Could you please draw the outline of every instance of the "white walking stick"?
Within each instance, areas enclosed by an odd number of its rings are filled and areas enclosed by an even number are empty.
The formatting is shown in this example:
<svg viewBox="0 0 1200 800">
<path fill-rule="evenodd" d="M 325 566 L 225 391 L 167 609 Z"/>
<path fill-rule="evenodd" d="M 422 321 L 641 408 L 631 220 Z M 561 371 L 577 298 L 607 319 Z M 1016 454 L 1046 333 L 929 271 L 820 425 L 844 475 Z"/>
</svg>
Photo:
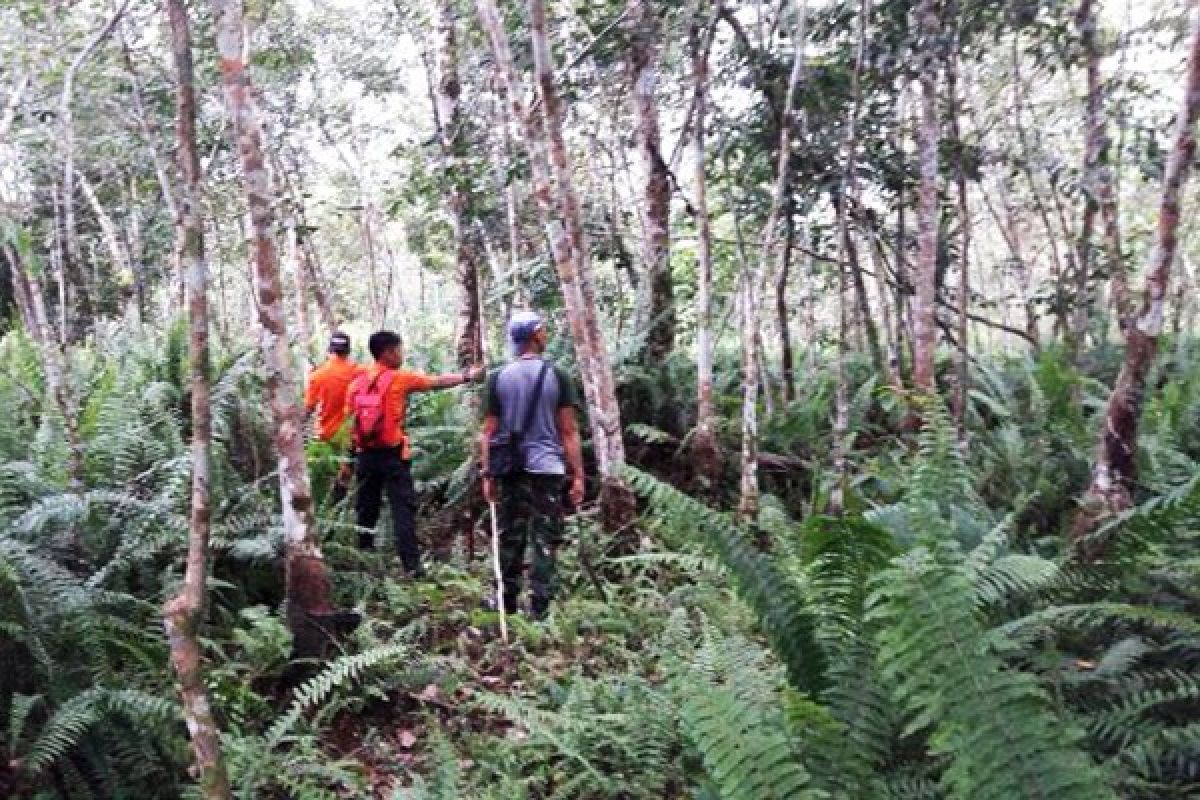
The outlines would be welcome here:
<svg viewBox="0 0 1200 800">
<path fill-rule="evenodd" d="M 489 501 L 492 536 L 492 552 L 494 572 L 496 584 L 496 606 L 499 612 L 502 637 L 505 644 L 509 642 L 507 627 L 503 580 L 500 558 L 499 541 L 499 530 L 496 503 Z"/>
</svg>

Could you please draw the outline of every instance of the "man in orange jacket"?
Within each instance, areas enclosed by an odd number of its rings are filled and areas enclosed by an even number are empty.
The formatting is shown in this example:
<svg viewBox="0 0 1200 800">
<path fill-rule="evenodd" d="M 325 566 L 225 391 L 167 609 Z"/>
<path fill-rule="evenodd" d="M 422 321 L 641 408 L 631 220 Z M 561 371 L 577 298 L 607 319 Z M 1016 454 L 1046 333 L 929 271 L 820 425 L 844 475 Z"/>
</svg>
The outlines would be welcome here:
<svg viewBox="0 0 1200 800">
<path fill-rule="evenodd" d="M 355 464 L 356 490 L 356 512 L 360 548 L 373 549 L 374 530 L 380 514 L 385 493 L 391 507 L 395 545 L 406 571 L 413 577 L 421 577 L 420 551 L 415 532 L 416 497 L 411 470 L 411 445 L 405 429 L 405 417 L 410 393 L 454 387 L 470 382 L 482 382 L 485 372 L 480 366 L 462 372 L 435 376 L 400 368 L 403 361 L 402 341 L 396 333 L 384 330 L 371 334 L 369 348 L 375 363 L 351 383 L 346 400 L 348 412 L 354 416 L 353 437 L 357 456 Z"/>
<path fill-rule="evenodd" d="M 339 454 L 348 451 L 348 441 L 343 429 L 349 413 L 346 404 L 347 391 L 354 378 L 364 372 L 364 367 L 350 359 L 351 342 L 348 335 L 339 331 L 332 335 L 329 344 L 329 358 L 311 373 L 305 395 L 306 410 L 310 415 L 315 411 L 317 415 L 317 438 L 330 445 Z M 331 500 L 335 507 L 347 496 L 353 471 L 350 462 L 343 462 L 335 479 Z"/>
</svg>

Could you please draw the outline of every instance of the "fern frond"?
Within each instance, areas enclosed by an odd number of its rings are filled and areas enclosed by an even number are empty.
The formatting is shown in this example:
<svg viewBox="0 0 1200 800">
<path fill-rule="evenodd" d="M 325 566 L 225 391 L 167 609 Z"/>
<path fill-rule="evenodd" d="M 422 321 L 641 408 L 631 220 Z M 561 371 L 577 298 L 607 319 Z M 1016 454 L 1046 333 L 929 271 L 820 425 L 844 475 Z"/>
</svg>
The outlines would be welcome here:
<svg viewBox="0 0 1200 800">
<path fill-rule="evenodd" d="M 751 669 L 740 665 L 743 657 L 730 654 L 709 635 L 709 643 L 696 654 L 696 659 L 675 678 L 675 691 L 680 701 L 680 719 L 686 737 L 700 753 L 707 772 L 726 800 L 781 800 L 785 798 L 813 799 L 827 797 L 825 793 L 812 787 L 810 777 L 788 739 L 784 719 L 777 706 L 765 703 L 763 690 L 738 691 L 738 686 L 746 686 Z M 759 680 L 751 678 L 748 685 L 756 685 Z"/>
<path fill-rule="evenodd" d="M 757 551 L 747 535 L 731 518 L 709 508 L 676 489 L 642 472 L 629 468 L 625 474 L 635 491 L 646 499 L 660 518 L 713 551 L 730 572 L 740 597 L 754 610 L 774 647 L 787 667 L 790 680 L 796 688 L 811 693 L 819 692 L 824 683 L 826 657 L 817 640 L 816 623 L 800 589 L 772 559 Z"/>
<path fill-rule="evenodd" d="M 359 679 L 370 669 L 404 658 L 408 651 L 404 645 L 395 644 L 377 647 L 357 654 L 341 656 L 333 661 L 318 674 L 293 691 L 293 700 L 287 711 L 274 723 L 265 736 L 268 749 L 272 749 L 280 743 L 304 714 L 325 703 L 337 688 Z"/>
<path fill-rule="evenodd" d="M 878 625 L 879 661 L 882 679 L 893 686 L 894 697 L 911 715 L 908 732 L 933 728 L 933 753 L 946 753 L 952 759 L 943 779 L 956 795 L 981 800 L 1005 800 L 1012 797 L 1095 798 L 1115 797 L 1094 766 L 1076 745 L 1081 735 L 1053 715 L 1048 699 L 1031 676 L 1008 670 L 990 650 L 972 600 L 972 589 L 955 546 L 945 545 L 937 557 L 922 547 L 896 560 L 893 568 L 878 575 L 869 618 Z"/>
</svg>

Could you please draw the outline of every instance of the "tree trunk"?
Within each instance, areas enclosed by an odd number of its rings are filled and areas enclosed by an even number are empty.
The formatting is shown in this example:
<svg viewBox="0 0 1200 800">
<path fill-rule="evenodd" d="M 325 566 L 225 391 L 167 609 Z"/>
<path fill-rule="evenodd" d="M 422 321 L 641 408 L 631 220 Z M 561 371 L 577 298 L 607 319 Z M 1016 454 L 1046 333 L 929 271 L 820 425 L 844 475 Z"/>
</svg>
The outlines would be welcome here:
<svg viewBox="0 0 1200 800">
<path fill-rule="evenodd" d="M 312 350 L 313 332 L 309 311 L 305 257 L 299 244 L 296 215 L 289 211 L 286 222 L 286 242 L 288 263 L 292 273 L 298 331 L 304 365 L 310 364 L 312 360 Z"/>
<path fill-rule="evenodd" d="M 837 349 L 837 369 L 835 393 L 835 416 L 833 430 L 832 457 L 835 482 L 831 490 L 827 513 L 840 516 L 845 510 L 845 495 L 849 480 L 847 449 L 849 428 L 849 379 L 847 363 L 849 329 L 848 325 L 847 274 L 856 259 L 850 225 L 850 199 L 855 193 L 856 160 L 858 147 L 858 125 L 861 101 L 861 76 L 865 58 L 866 32 L 871 11 L 871 0 L 862 0 L 858 16 L 856 55 L 851 80 L 851 104 L 841 145 L 843 162 L 836 207 L 840 249 L 838 264 L 837 289 L 838 338 Z"/>
<path fill-rule="evenodd" d="M 741 332 L 743 388 L 742 417 L 742 456 L 740 494 L 738 509 L 739 518 L 751 520 L 756 519 L 760 508 L 760 493 L 758 477 L 758 398 L 760 385 L 757 342 L 761 327 L 761 303 L 771 260 L 778 240 L 779 218 L 785 202 L 790 178 L 791 143 L 794 124 L 794 96 L 804 70 L 804 49 L 807 19 L 807 2 L 801 2 L 799 10 L 799 22 L 793 34 L 794 49 L 793 62 L 780 121 L 776 173 L 770 209 L 762 232 L 759 259 L 746 280 L 743 291 L 743 314 Z"/>
<path fill-rule="evenodd" d="M 80 188 L 92 211 L 100 228 L 105 245 L 109 252 L 113 268 L 119 275 L 124 274 L 134 277 L 134 272 L 131 255 L 126 248 L 115 222 L 100 203 L 93 186 L 84 173 L 78 175 Z"/>
<path fill-rule="evenodd" d="M 320 548 L 304 448 L 304 417 L 289 349 L 289 340 L 283 306 L 278 254 L 273 233 L 273 217 L 270 182 L 263 155 L 262 129 L 244 56 L 243 33 L 243 9 L 241 0 L 212 0 L 220 70 L 226 103 L 241 167 L 251 227 L 249 231 L 262 350 L 267 376 L 267 391 L 274 421 L 274 441 L 278 455 L 286 557 L 287 612 L 297 655 L 311 655 L 320 650 L 325 633 L 318 620 L 331 614 L 329 576 Z"/>
<path fill-rule="evenodd" d="M 696 360 L 697 370 L 697 424 L 692 440 L 692 451 L 697 477 L 709 487 L 714 487 L 720 478 L 720 455 L 715 425 L 716 413 L 713 392 L 712 294 L 713 290 L 712 233 L 707 202 L 706 158 L 706 126 L 708 82 L 708 57 L 714 26 L 709 26 L 707 38 L 702 43 L 699 29 L 700 13 L 698 8 L 690 26 L 689 37 L 691 47 L 694 118 L 692 145 L 693 151 L 693 203 L 697 228 Z"/>
<path fill-rule="evenodd" d="M 1104 247 L 1108 261 L 1113 299 L 1120 329 L 1127 333 L 1134 314 L 1121 247 L 1119 216 L 1109 139 L 1107 134 L 1104 89 L 1100 71 L 1100 54 L 1097 39 L 1097 20 L 1094 0 L 1080 0 L 1076 21 L 1084 52 L 1087 80 L 1085 163 L 1084 169 L 1085 211 L 1085 231 L 1090 235 L 1092 224 L 1086 220 L 1099 212 L 1104 229 Z"/>
<path fill-rule="evenodd" d="M 471 242 L 471 227 L 467 217 L 471 200 L 468 149 L 460 106 L 461 88 L 458 71 L 455 10 L 450 0 L 441 0 L 438 7 L 437 35 L 438 39 L 436 109 L 444 163 L 444 178 L 455 252 L 456 272 L 460 292 L 456 352 L 458 365 L 463 369 L 483 362 L 480 318 L 478 258 Z"/>
<path fill-rule="evenodd" d="M 194 82 L 190 32 L 185 0 L 166 0 L 177 85 L 177 156 L 182 179 L 178 210 L 182 239 L 176 247 L 187 270 L 192 418 L 192 486 L 190 527 L 183 589 L 164 606 L 164 624 L 193 750 L 202 796 L 210 800 L 227 800 L 232 797 L 221 753 L 219 733 L 205 687 L 198 631 L 204 617 L 210 524 L 209 493 L 209 468 L 212 427 L 210 408 L 207 275 L 203 228 L 196 201 L 200 193 L 200 164 L 196 148 Z"/>
<path fill-rule="evenodd" d="M 1014 34 L 1012 45 L 1012 59 L 1013 67 L 1011 116 L 1017 131 L 1021 152 L 1017 161 L 1029 187 L 1035 210 L 1043 224 L 1052 256 L 1052 267 L 1055 289 L 1055 332 L 1065 337 L 1069 336 L 1070 330 L 1064 286 L 1065 271 L 1058 244 L 1058 238 L 1053 229 L 1049 214 L 1041 197 L 1030 163 L 1032 156 L 1027 132 L 1023 122 L 1023 80 L 1021 68 L 1020 34 Z"/>
<path fill-rule="evenodd" d="M 1191 5 L 1191 38 L 1183 98 L 1177 118 L 1174 143 L 1166 164 L 1156 233 L 1146 272 L 1141 309 L 1128 329 L 1125 359 L 1107 405 L 1091 481 L 1072 531 L 1075 542 L 1081 544 L 1085 555 L 1097 555 L 1083 539 L 1095 529 L 1100 521 L 1131 506 L 1137 474 L 1136 465 L 1139 420 L 1145 398 L 1146 378 L 1153 365 L 1163 328 L 1169 277 L 1177 250 L 1181 194 L 1188 177 L 1196 151 L 1195 124 L 1200 112 L 1200 12 L 1193 1 Z"/>
<path fill-rule="evenodd" d="M 796 233 L 794 220 L 795 208 L 794 195 L 789 191 L 786 214 L 785 227 L 786 232 L 783 256 L 780 269 L 776 279 L 776 316 L 781 349 L 780 358 L 781 373 L 780 377 L 784 402 L 790 405 L 795 399 L 795 373 L 794 356 L 790 325 L 790 305 L 788 299 L 788 292 Z"/>
<path fill-rule="evenodd" d="M 585 241 L 581 210 L 574 187 L 562 131 L 561 107 L 554 81 L 552 60 L 546 33 L 544 8 L 540 0 L 529 0 L 531 38 L 540 109 L 526 109 L 507 36 L 495 0 L 476 0 L 477 11 L 489 40 L 512 113 L 521 123 L 530 157 L 534 197 L 547 230 L 580 367 L 589 410 L 594 450 L 602 484 L 601 499 L 603 521 L 610 530 L 628 530 L 636 512 L 634 498 L 621 474 L 626 459 L 612 369 L 602 335 L 591 280 L 589 254 Z"/>
<path fill-rule="evenodd" d="M 88 321 L 92 312 L 88 282 L 82 278 L 81 263 L 75 220 L 75 163 L 73 97 L 75 79 L 80 70 L 102 43 L 110 37 L 131 1 L 125 0 L 99 30 L 88 39 L 83 48 L 72 60 L 65 71 L 59 102 L 58 119 L 60 127 L 60 144 L 62 159 L 62 187 L 63 223 L 65 227 L 64 252 L 65 258 L 62 268 L 65 282 L 66 277 L 78 273 L 74 288 L 78 294 L 75 302 L 71 304 L 81 320 Z M 64 307 L 61 312 L 64 318 L 62 336 L 70 338 L 69 328 L 70 319 Z"/>
<path fill-rule="evenodd" d="M 955 167 L 960 233 L 958 311 L 955 394 L 952 407 L 959 447 L 964 454 L 968 447 L 967 424 L 967 411 L 969 387 L 969 332 L 970 254 L 972 226 L 966 174 L 965 147 L 960 124 L 961 100 L 958 88 L 959 71 L 960 33 L 961 24 L 957 0 L 953 1 L 949 15 L 957 27 L 946 73 L 950 125 L 957 155 Z"/>
<path fill-rule="evenodd" d="M 937 337 L 936 310 L 936 287 L 939 216 L 938 172 L 939 122 L 937 112 L 937 73 L 938 39 L 941 25 L 935 0 L 921 0 L 917 10 L 923 63 L 920 73 L 921 104 L 918 131 L 918 157 L 919 177 L 917 221 L 918 235 L 918 260 L 915 277 L 916 294 L 913 312 L 915 338 L 913 380 L 916 389 L 929 393 L 936 392 L 935 365 Z"/>
<path fill-rule="evenodd" d="M 634 122 L 633 134 L 645 183 L 642 190 L 644 230 L 641 249 L 644 273 L 638 293 L 635 325 L 637 334 L 646 336 L 640 360 L 647 365 L 660 365 L 673 349 L 675 332 L 674 292 L 669 260 L 669 224 L 671 189 L 668 168 L 661 154 L 661 140 L 655 92 L 658 81 L 658 50 L 662 36 L 661 26 L 651 0 L 629 0 L 626 6 L 629 40 L 627 70 L 632 88 L 631 99 Z"/>
</svg>

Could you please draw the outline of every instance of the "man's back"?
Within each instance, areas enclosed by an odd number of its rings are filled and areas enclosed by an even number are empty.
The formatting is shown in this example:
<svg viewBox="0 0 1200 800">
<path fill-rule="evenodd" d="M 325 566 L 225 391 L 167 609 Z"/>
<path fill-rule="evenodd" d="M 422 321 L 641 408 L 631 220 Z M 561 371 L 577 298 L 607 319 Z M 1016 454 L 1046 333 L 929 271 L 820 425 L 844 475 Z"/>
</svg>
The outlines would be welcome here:
<svg viewBox="0 0 1200 800">
<path fill-rule="evenodd" d="M 578 405 L 573 388 L 563 370 L 551 365 L 545 377 L 533 416 L 522 437 L 522 451 L 527 472 L 539 474 L 563 475 L 565 470 L 564 450 L 558 427 L 557 413 L 560 408 Z M 547 363 L 538 358 L 524 358 L 505 366 L 490 377 L 487 394 L 487 413 L 498 417 L 503 430 L 514 432 L 522 428 L 543 365 Z"/>
<path fill-rule="evenodd" d="M 339 431 L 347 418 L 346 397 L 348 387 L 355 377 L 363 371 L 362 367 L 347 357 L 332 356 L 311 374 L 306 394 L 306 405 L 309 410 L 318 409 L 318 437 L 324 441 L 330 441 Z"/>
</svg>

